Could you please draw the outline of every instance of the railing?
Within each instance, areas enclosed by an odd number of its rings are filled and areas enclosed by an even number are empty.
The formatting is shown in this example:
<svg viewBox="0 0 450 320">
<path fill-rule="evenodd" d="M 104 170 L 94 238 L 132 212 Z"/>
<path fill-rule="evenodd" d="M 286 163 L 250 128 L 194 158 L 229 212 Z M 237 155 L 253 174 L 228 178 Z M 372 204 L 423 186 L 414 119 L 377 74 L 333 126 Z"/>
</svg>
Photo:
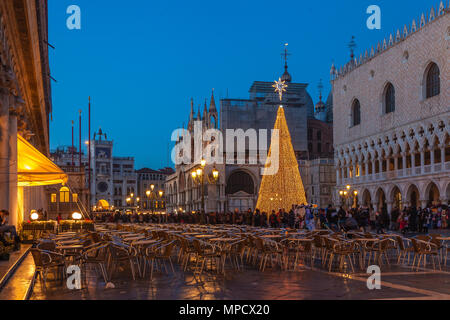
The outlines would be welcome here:
<svg viewBox="0 0 450 320">
<path fill-rule="evenodd" d="M 444 167 L 441 163 L 432 165 L 428 165 L 421 167 L 409 168 L 377 173 L 351 178 L 341 178 L 340 183 L 344 185 L 347 184 L 357 184 L 366 182 L 377 181 L 393 180 L 393 179 L 409 177 L 425 175 L 426 174 L 434 174 L 443 172 L 450 172 L 450 162 L 446 162 Z"/>
</svg>

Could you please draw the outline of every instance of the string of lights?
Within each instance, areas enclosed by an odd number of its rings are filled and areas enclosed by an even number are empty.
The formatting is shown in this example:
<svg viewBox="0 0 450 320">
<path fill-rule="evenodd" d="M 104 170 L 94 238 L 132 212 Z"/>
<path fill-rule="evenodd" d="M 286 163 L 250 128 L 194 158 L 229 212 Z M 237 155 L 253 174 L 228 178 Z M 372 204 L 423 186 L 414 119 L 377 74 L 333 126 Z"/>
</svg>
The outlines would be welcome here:
<svg viewBox="0 0 450 320">
<path fill-rule="evenodd" d="M 265 167 L 265 172 L 271 167 L 270 161 L 273 148 L 279 148 L 279 168 L 277 173 L 273 175 L 263 175 L 256 208 L 268 214 L 273 210 L 278 210 L 282 208 L 289 211 L 293 205 L 307 204 L 306 197 L 302 180 L 300 174 L 297 161 L 292 144 L 291 138 L 286 120 L 283 106 L 280 105 L 278 111 L 274 129 L 279 131 L 279 137 L 278 141 L 273 141 L 269 150 L 269 154 Z"/>
</svg>

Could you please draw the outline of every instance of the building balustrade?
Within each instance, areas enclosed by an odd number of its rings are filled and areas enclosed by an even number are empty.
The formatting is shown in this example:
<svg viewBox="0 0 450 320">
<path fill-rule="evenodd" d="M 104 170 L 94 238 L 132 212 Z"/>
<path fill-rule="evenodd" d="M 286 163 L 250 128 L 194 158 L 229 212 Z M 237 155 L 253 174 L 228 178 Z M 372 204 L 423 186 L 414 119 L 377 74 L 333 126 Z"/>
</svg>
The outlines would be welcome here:
<svg viewBox="0 0 450 320">
<path fill-rule="evenodd" d="M 350 178 L 344 178 L 338 179 L 338 184 L 344 185 L 347 184 L 357 184 L 369 182 L 383 181 L 396 179 L 400 178 L 411 177 L 440 173 L 444 173 L 450 172 L 450 162 L 446 162 L 444 167 L 441 163 L 431 165 L 433 164 L 409 168 L 401 169 L 382 172 L 366 175 L 361 175 L 356 177 Z"/>
</svg>

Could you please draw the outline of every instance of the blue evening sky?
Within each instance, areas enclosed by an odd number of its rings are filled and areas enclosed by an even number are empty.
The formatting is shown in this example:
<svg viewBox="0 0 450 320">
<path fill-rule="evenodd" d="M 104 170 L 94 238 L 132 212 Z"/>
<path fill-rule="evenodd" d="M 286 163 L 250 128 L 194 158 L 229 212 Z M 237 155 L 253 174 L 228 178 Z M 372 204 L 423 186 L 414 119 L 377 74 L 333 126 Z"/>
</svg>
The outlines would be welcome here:
<svg viewBox="0 0 450 320">
<path fill-rule="evenodd" d="M 431 6 L 438 7 L 440 0 L 323 0 L 317 1 L 289 0 L 285 1 L 247 0 L 199 1 L 107 0 L 49 0 L 49 43 L 55 46 L 57 50 L 50 50 L 51 75 L 59 82 L 53 84 L 53 120 L 50 133 L 51 147 L 71 144 L 71 120 L 78 120 L 78 109 L 83 111 L 83 140 L 87 140 L 87 118 L 88 96 L 92 96 L 92 133 L 101 127 L 114 142 L 114 156 L 135 156 L 136 168 L 150 167 L 155 169 L 170 165 L 168 161 L 170 136 L 173 130 L 187 123 L 190 109 L 190 97 L 194 98 L 196 108 L 210 97 L 214 87 L 217 106 L 221 97 L 246 98 L 253 80 L 272 81 L 281 76 L 283 69 L 281 54 L 284 43 L 288 42 L 290 51 L 289 70 L 295 82 L 309 83 L 308 90 L 316 104 L 318 100 L 317 82 L 322 78 L 325 86 L 324 100 L 330 91 L 329 72 L 332 61 L 339 66 L 347 62 L 349 57 L 348 44 L 353 34 L 357 39 L 357 56 L 406 24 L 409 28 L 413 18 L 418 20 L 422 12 L 429 13 Z M 69 30 L 66 26 L 66 8 L 73 3 L 81 8 L 82 30 Z M 374 4 L 380 6 L 382 13 L 382 30 L 370 30 L 366 27 L 367 7 Z"/>
</svg>

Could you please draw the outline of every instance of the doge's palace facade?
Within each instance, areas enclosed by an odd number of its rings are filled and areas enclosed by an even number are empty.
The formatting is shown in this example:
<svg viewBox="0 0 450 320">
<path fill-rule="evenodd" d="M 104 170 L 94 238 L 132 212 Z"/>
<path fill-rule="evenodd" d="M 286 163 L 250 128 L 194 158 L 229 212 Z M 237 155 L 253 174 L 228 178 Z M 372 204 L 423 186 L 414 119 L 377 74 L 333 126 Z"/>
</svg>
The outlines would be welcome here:
<svg viewBox="0 0 450 320">
<path fill-rule="evenodd" d="M 334 136 L 337 185 L 335 196 L 336 203 L 339 203 L 339 191 L 348 185 L 357 192 L 357 199 L 360 204 L 367 205 L 372 204 L 376 210 L 386 206 L 389 212 L 395 207 L 412 205 L 420 208 L 430 204 L 447 204 L 450 199 L 450 155 L 449 140 L 450 118 L 450 7 L 441 2 L 439 8 L 423 14 L 409 26 L 404 27 L 357 58 L 352 59 L 348 64 L 338 69 L 332 66 L 331 75 L 333 89 L 334 115 Z"/>
</svg>

